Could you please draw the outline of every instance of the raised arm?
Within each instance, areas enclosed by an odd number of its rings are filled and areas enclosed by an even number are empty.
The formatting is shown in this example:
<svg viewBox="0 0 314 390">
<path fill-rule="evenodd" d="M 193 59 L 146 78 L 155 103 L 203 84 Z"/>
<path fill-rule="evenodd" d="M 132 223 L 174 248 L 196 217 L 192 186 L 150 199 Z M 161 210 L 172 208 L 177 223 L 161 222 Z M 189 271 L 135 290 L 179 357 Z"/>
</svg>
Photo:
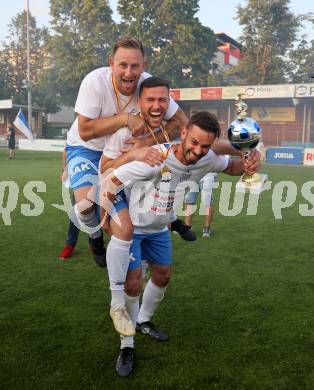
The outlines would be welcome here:
<svg viewBox="0 0 314 390">
<path fill-rule="evenodd" d="M 250 152 L 249 160 L 246 160 L 243 155 L 240 160 L 238 159 L 230 160 L 227 169 L 223 172 L 225 173 L 232 176 L 238 176 L 243 174 L 244 172 L 250 175 L 255 173 L 259 170 L 261 165 L 260 158 L 260 153 L 254 149 Z"/>
<path fill-rule="evenodd" d="M 233 147 L 228 141 L 221 140 L 217 140 L 212 144 L 211 148 L 216 154 L 221 155 L 227 155 L 238 156 L 242 156 L 242 152 Z"/>
<path fill-rule="evenodd" d="M 100 173 L 103 173 L 110 168 L 114 169 L 120 167 L 120 166 L 133 161 L 139 161 L 144 162 L 153 167 L 153 166 L 162 164 L 163 160 L 163 157 L 160 152 L 156 149 L 148 146 L 144 146 L 144 147 L 136 149 L 133 148 L 119 157 L 112 159 L 103 154 L 101 159 L 100 166 Z"/>
<path fill-rule="evenodd" d="M 101 137 L 115 133 L 118 130 L 123 127 L 127 127 L 131 129 L 133 136 L 138 136 L 143 134 L 145 127 L 145 123 L 140 117 L 136 115 L 132 115 L 128 113 L 121 113 L 121 114 L 112 116 L 93 119 L 87 117 L 80 114 L 78 114 L 78 125 L 80 137 L 85 141 Z"/>
</svg>

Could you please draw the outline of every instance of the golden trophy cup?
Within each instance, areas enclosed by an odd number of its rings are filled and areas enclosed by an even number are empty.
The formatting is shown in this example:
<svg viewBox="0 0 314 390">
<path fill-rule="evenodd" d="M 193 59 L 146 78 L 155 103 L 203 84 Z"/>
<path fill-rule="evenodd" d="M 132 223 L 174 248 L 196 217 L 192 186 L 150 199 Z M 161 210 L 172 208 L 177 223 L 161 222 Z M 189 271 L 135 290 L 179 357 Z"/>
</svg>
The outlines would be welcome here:
<svg viewBox="0 0 314 390">
<path fill-rule="evenodd" d="M 244 152 L 244 158 L 248 160 L 249 158 L 250 151 L 256 147 L 261 139 L 261 135 L 262 131 L 260 126 L 254 119 L 247 116 L 248 105 L 242 101 L 242 96 L 239 94 L 235 100 L 235 106 L 237 114 L 237 119 L 230 124 L 228 128 L 228 136 L 229 140 L 234 147 Z M 267 179 L 267 175 L 255 173 L 251 175 L 244 173 L 237 184 L 236 189 L 242 191 L 250 190 L 255 189 L 253 190 L 261 191 L 265 182 Z"/>
</svg>

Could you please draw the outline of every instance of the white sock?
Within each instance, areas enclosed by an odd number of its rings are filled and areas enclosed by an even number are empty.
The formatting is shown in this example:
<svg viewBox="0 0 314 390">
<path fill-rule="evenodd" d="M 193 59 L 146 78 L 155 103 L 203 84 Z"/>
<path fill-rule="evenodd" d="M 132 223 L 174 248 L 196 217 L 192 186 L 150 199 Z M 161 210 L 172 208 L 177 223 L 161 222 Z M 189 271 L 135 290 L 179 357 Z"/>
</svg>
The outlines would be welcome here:
<svg viewBox="0 0 314 390">
<path fill-rule="evenodd" d="M 121 240 L 112 235 L 107 248 L 106 258 L 107 260 L 107 266 L 112 297 L 111 302 L 111 307 L 120 304 L 125 305 L 124 286 L 128 269 L 130 258 L 129 250 L 133 240 L 127 241 Z"/>
<path fill-rule="evenodd" d="M 74 205 L 74 210 L 77 217 L 81 225 L 86 226 L 90 228 L 94 228 L 95 227 L 99 224 L 95 209 L 93 209 L 91 213 L 87 214 L 85 214 L 81 213 L 78 209 L 77 204 Z M 96 232 L 92 233 L 89 234 L 92 239 L 95 239 L 101 236 L 101 230 L 97 230 Z"/>
<path fill-rule="evenodd" d="M 153 283 L 151 279 L 150 279 L 147 284 L 144 291 L 142 300 L 142 304 L 139 313 L 137 321 L 138 323 L 142 323 L 150 320 L 153 315 L 161 302 L 164 296 L 167 286 L 163 287 L 159 287 Z"/>
<path fill-rule="evenodd" d="M 135 297 L 132 297 L 126 294 L 125 295 L 125 302 L 127 311 L 131 319 L 134 326 L 135 328 L 136 324 L 136 321 L 138 316 L 139 308 L 139 296 Z M 121 344 L 120 348 L 122 349 L 126 347 L 134 348 L 134 337 L 132 336 L 133 337 L 120 336 Z"/>
</svg>

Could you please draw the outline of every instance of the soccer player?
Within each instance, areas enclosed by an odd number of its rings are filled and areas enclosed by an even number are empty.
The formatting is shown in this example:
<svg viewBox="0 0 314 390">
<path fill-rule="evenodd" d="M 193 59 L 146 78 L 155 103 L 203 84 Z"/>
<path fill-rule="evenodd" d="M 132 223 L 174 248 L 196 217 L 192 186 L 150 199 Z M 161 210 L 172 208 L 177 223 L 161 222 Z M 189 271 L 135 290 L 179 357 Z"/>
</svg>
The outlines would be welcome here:
<svg viewBox="0 0 314 390">
<path fill-rule="evenodd" d="M 130 336 L 134 334 L 135 330 L 131 320 L 125 321 L 127 317 L 126 304 L 130 297 L 124 293 L 124 284 L 129 262 L 129 252 L 133 236 L 133 227 L 129 212 L 128 205 L 125 201 L 124 208 L 120 207 L 118 214 L 121 226 L 113 220 L 110 221 L 110 228 L 111 238 L 107 250 L 107 263 L 112 300 L 110 313 L 117 331 L 126 336 Z M 168 136 L 162 125 L 163 120 L 169 107 L 169 86 L 167 82 L 161 79 L 155 77 L 151 77 L 144 80 L 141 84 L 139 94 L 139 106 L 141 110 L 140 114 L 145 122 L 148 133 L 155 137 L 155 132 L 161 130 L 165 138 L 164 141 L 168 141 Z M 151 148 L 147 146 L 139 149 L 126 149 L 126 142 L 132 137 L 132 133 L 129 128 L 125 127 L 110 136 L 107 136 L 106 143 L 100 163 L 100 172 L 104 172 L 110 169 L 116 168 L 128 162 L 135 161 L 143 161 L 143 156 L 150 152 Z M 160 156 L 160 165 L 163 160 L 162 155 L 155 149 L 152 150 Z M 154 161 L 145 160 L 147 163 L 154 167 Z M 177 220 L 174 212 L 171 221 Z M 188 234 L 194 234 L 189 228 Z M 122 154 L 123 150 L 129 152 Z"/>
<path fill-rule="evenodd" d="M 71 257 L 75 249 L 79 236 L 79 230 L 78 226 L 79 224 L 77 220 L 73 222 L 71 218 L 69 218 L 69 224 L 67 237 L 66 244 L 60 253 L 59 258 L 61 260 L 67 259 Z M 62 155 L 62 169 L 60 177 L 62 183 L 68 187 L 68 174 L 66 164 L 66 149 L 64 148 Z M 74 194 L 72 192 L 71 197 L 72 205 L 76 205 L 75 204 Z"/>
<path fill-rule="evenodd" d="M 106 267 L 106 254 L 103 242 L 102 231 L 97 229 L 98 221 L 95 209 L 95 203 L 89 194 L 92 188 L 97 182 L 97 170 L 100 158 L 106 142 L 106 136 L 114 133 L 119 129 L 126 126 L 131 130 L 133 136 L 141 135 L 145 128 L 145 122 L 140 116 L 131 114 L 139 112 L 138 101 L 138 92 L 141 82 L 150 75 L 144 71 L 144 50 L 141 42 L 131 37 L 126 37 L 118 40 L 113 49 L 109 62 L 110 66 L 97 69 L 89 73 L 82 81 L 75 106 L 75 112 L 78 114 L 67 135 L 67 161 L 71 186 L 74 192 L 76 202 L 75 211 L 79 222 L 91 229 L 89 241 L 95 260 L 99 266 Z M 186 122 L 186 117 L 174 101 L 170 99 L 169 108 L 166 114 L 168 133 L 175 138 L 178 134 L 180 129 Z M 145 153 L 141 160 L 156 163 L 160 160 L 160 155 L 153 149 Z M 148 137 L 144 142 L 154 144 L 154 137 Z M 131 141 L 134 146 L 142 146 L 143 142 Z"/>
<path fill-rule="evenodd" d="M 223 172 L 230 175 L 240 175 L 244 172 L 251 173 L 256 171 L 259 165 L 255 155 L 247 162 L 243 160 L 230 160 L 223 156 L 219 156 L 211 150 L 211 146 L 220 134 L 220 128 L 216 117 L 207 112 L 199 112 L 192 116 L 187 125 L 181 132 L 182 143 L 174 145 L 166 144 L 156 145 L 155 149 L 160 151 L 164 158 L 162 166 L 154 166 L 138 161 L 133 161 L 118 167 L 102 181 L 101 196 L 100 201 L 102 205 L 110 214 L 112 219 L 117 225 L 122 224 L 118 215 L 122 201 L 114 198 L 123 187 L 128 200 L 131 220 L 135 228 L 130 253 L 130 259 L 125 286 L 125 292 L 130 298 L 127 304 L 128 318 L 122 318 L 121 321 L 130 319 L 139 333 L 147 334 L 151 337 L 161 341 L 167 340 L 168 336 L 163 332 L 157 330 L 152 323 L 151 319 L 163 298 L 171 276 L 171 241 L 168 226 L 173 214 L 174 202 L 183 197 L 185 187 L 189 186 L 192 180 L 198 183 L 207 172 Z M 132 336 L 122 336 L 121 341 L 121 346 L 116 366 L 117 373 L 121 376 L 129 376 L 133 369 L 134 349 L 134 341 Z M 139 311 L 139 296 L 142 282 L 141 259 L 147 259 L 150 264 L 152 276 L 145 288 L 141 307 Z"/>
<path fill-rule="evenodd" d="M 204 212 L 204 220 L 202 232 L 202 238 L 209 239 L 212 232 L 211 229 L 211 225 L 213 218 L 214 211 L 213 206 L 213 192 L 214 184 L 217 179 L 217 173 L 213 173 L 209 172 L 200 181 L 198 186 L 201 194 L 201 205 L 202 215 Z M 198 192 L 190 191 L 185 195 L 185 202 L 186 206 L 185 208 L 186 212 L 185 219 L 185 224 L 191 228 L 192 228 L 193 214 L 193 209 L 197 202 Z"/>
</svg>

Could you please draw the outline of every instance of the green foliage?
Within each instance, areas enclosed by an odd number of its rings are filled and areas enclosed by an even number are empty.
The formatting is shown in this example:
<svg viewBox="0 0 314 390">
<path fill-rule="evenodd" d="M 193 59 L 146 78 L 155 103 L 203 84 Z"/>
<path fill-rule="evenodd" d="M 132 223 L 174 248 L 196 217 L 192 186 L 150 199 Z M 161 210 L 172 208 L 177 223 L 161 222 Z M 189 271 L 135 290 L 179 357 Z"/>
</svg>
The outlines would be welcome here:
<svg viewBox="0 0 314 390">
<path fill-rule="evenodd" d="M 118 9 L 122 19 L 120 29 L 120 34 L 137 36 L 143 43 L 147 50 L 148 66 L 148 71 L 155 75 L 168 79 L 172 87 L 195 87 L 207 84 L 208 73 L 210 68 L 210 62 L 216 49 L 216 40 L 213 31 L 209 28 L 202 26 L 195 15 L 198 10 L 198 0 L 127 0 L 119 0 Z"/>
<path fill-rule="evenodd" d="M 291 77 L 291 81 L 295 83 L 313 83 L 313 79 L 309 77 L 314 74 L 314 39 L 309 43 L 303 39 L 299 44 L 296 49 L 292 50 L 290 54 Z"/>
<path fill-rule="evenodd" d="M 83 77 L 92 70 L 105 64 L 109 55 L 109 50 L 116 37 L 116 27 L 112 19 L 112 12 L 106 0 L 51 0 L 51 9 L 53 34 L 51 37 L 49 45 L 51 53 L 52 64 L 55 74 L 55 84 L 63 104 L 70 106 L 74 105 L 78 90 Z"/>
<path fill-rule="evenodd" d="M 1 73 L 0 82 L 2 86 L 0 94 L 1 98 L 8 98 L 12 97 L 15 103 L 26 104 L 27 100 L 27 25 L 26 20 L 27 16 L 26 11 L 22 11 L 13 18 L 11 23 L 8 27 L 9 35 L 3 43 L 3 48 L 0 53 L 0 65 Z M 53 101 L 45 103 L 38 92 L 41 88 L 41 84 L 47 63 L 47 52 L 45 48 L 48 36 L 48 32 L 46 28 L 38 28 L 34 17 L 30 13 L 29 18 L 30 54 L 30 75 L 33 92 L 33 104 L 37 105 L 45 109 L 54 104 Z"/>
<path fill-rule="evenodd" d="M 289 10 L 289 4 L 290 0 L 278 0 L 274 1 L 270 0 L 249 0 L 246 6 L 243 7 L 239 6 L 237 13 L 239 24 L 243 26 L 243 33 L 240 39 L 244 49 L 244 54 L 239 66 L 234 71 L 234 75 L 245 81 L 246 84 L 275 84 L 285 82 L 288 69 L 288 63 L 285 56 L 291 48 L 296 38 L 296 33 L 301 23 L 300 19 Z"/>
</svg>

